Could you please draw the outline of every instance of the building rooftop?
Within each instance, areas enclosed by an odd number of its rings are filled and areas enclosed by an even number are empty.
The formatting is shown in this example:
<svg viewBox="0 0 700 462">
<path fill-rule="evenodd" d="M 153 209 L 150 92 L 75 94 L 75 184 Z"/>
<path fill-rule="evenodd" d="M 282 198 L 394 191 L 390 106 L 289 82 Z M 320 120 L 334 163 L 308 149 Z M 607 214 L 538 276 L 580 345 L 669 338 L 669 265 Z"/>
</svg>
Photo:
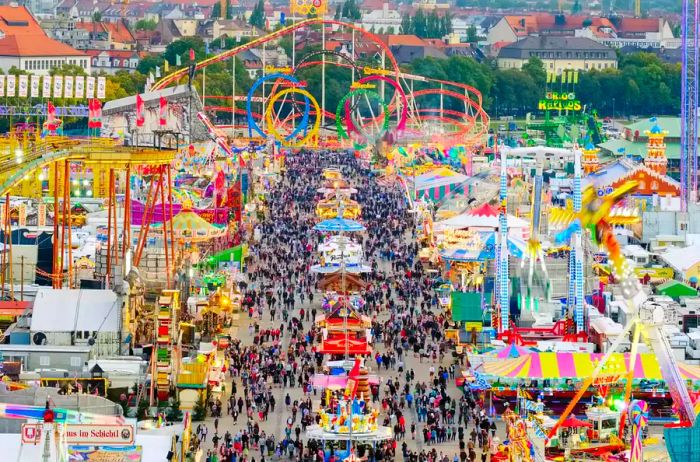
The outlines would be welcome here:
<svg viewBox="0 0 700 462">
<path fill-rule="evenodd" d="M 119 319 L 122 309 L 115 293 L 110 290 L 86 290 L 41 288 L 37 293 L 34 303 L 30 331 L 57 332 L 90 331 L 117 332 L 120 328 Z"/>
<path fill-rule="evenodd" d="M 0 31 L 5 35 L 0 40 L 0 56 L 83 56 L 84 54 L 65 44 L 48 37 L 36 20 L 26 7 L 21 6 L 0 6 Z"/>
<path fill-rule="evenodd" d="M 584 58 L 587 59 L 595 59 L 618 60 L 614 50 L 594 40 L 588 38 L 578 37 L 546 36 L 528 36 L 518 41 L 503 47 L 499 52 L 498 58 L 508 58 L 525 59 L 531 57 L 531 52 L 548 51 L 577 52 L 598 52 L 603 53 L 603 56 L 596 58 Z"/>
<path fill-rule="evenodd" d="M 97 22 L 81 21 L 75 23 L 75 27 L 81 29 L 85 30 L 91 33 L 109 33 L 112 41 L 123 43 L 131 43 L 135 41 L 134 36 L 124 21 L 114 22 Z"/>
<path fill-rule="evenodd" d="M 42 34 L 18 36 L 10 36 L 0 39 L 0 56 L 44 57 L 45 56 L 85 56 L 85 54 L 63 43 Z"/>
</svg>

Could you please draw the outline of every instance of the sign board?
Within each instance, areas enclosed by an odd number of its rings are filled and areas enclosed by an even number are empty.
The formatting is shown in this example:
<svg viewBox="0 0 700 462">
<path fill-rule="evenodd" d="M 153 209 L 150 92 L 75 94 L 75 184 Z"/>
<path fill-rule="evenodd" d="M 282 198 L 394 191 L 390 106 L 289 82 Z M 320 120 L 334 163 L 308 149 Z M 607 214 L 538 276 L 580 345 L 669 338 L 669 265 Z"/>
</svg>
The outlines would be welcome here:
<svg viewBox="0 0 700 462">
<path fill-rule="evenodd" d="M 540 99 L 538 105 L 538 110 L 563 110 L 580 111 L 583 109 L 580 101 L 576 99 L 575 93 L 571 92 L 547 92 L 544 99 Z"/>
<path fill-rule="evenodd" d="M 77 424 L 73 425 L 67 425 L 65 431 L 65 439 L 67 444 L 111 445 L 133 445 L 135 438 L 134 426 L 126 424 L 124 425 L 111 424 L 99 425 L 92 425 Z M 41 432 L 41 424 L 22 424 L 21 429 L 22 442 L 25 444 L 35 444 L 38 442 L 37 437 L 37 432 Z"/>
<path fill-rule="evenodd" d="M 103 462 L 140 462 L 142 459 L 142 446 L 112 447 L 80 446 L 69 446 L 68 451 L 69 461 L 76 461 Z"/>
</svg>

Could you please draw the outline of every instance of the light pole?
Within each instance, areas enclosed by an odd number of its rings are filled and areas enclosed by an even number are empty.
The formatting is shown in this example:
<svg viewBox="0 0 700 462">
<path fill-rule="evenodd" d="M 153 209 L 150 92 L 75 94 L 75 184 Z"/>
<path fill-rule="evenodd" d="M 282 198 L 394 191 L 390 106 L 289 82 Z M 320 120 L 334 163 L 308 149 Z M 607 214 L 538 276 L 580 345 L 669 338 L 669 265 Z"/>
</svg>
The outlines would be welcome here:
<svg viewBox="0 0 700 462">
<path fill-rule="evenodd" d="M 612 117 L 614 120 L 615 116 L 615 98 L 612 98 Z"/>
</svg>

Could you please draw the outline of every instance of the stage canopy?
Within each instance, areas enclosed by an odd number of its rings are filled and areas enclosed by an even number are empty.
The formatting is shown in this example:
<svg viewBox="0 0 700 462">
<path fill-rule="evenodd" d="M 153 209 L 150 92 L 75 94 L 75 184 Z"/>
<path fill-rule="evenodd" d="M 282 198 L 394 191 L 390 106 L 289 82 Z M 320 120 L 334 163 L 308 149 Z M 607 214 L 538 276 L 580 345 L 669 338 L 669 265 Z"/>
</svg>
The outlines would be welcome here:
<svg viewBox="0 0 700 462">
<path fill-rule="evenodd" d="M 603 359 L 605 354 L 557 352 L 543 352 L 523 355 L 517 358 L 507 359 L 491 362 L 485 362 L 483 366 L 483 373 L 488 376 L 501 378 L 544 379 L 584 378 L 591 376 L 598 362 Z M 661 372 L 656 356 L 651 353 L 642 353 L 637 355 L 634 370 L 634 379 L 663 380 Z M 689 380 L 700 380 L 700 367 L 679 363 L 678 367 L 683 378 Z M 619 375 L 626 376 L 629 363 L 629 354 L 615 353 L 611 357 L 611 361 L 620 364 Z"/>
</svg>

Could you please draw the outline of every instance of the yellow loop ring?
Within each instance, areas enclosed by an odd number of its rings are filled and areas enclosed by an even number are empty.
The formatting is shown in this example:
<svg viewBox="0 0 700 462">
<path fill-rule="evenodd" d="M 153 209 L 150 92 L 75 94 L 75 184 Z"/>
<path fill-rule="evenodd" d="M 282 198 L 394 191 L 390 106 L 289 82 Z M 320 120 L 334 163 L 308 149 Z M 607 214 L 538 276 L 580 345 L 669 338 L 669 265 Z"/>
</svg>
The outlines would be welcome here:
<svg viewBox="0 0 700 462">
<path fill-rule="evenodd" d="M 293 87 L 281 91 L 273 95 L 268 101 L 265 115 L 267 124 L 269 131 L 279 142 L 288 147 L 300 147 L 307 144 L 308 141 L 318 134 L 321 122 L 321 110 L 317 101 L 308 91 L 298 88 Z M 275 102 L 287 94 L 295 92 L 309 99 L 309 103 L 313 106 L 316 114 L 314 124 L 309 130 L 306 136 L 297 141 L 291 140 L 287 140 L 277 129 L 274 125 L 272 118 L 272 113 Z"/>
</svg>

